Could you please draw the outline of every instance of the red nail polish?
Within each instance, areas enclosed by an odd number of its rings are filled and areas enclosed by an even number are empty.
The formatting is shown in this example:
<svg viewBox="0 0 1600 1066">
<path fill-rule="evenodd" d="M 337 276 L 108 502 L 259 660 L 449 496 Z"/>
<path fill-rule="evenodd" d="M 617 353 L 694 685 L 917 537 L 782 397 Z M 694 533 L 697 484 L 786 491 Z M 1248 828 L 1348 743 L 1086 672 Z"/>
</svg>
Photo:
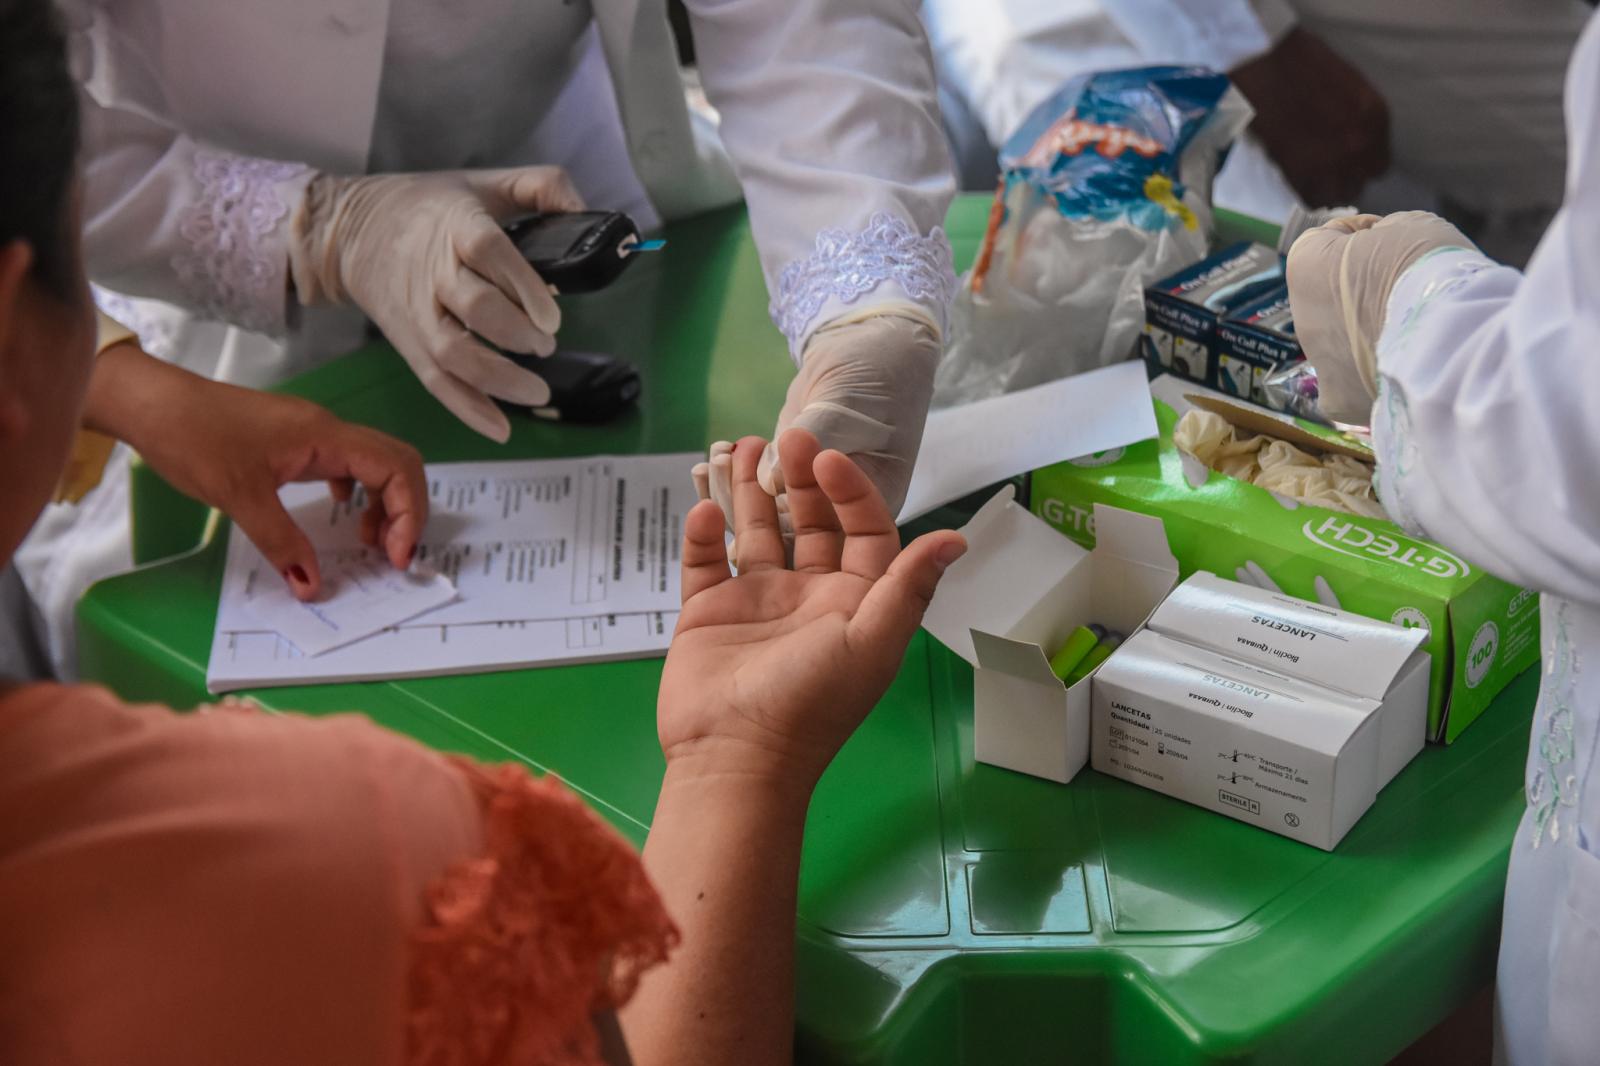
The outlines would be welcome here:
<svg viewBox="0 0 1600 1066">
<path fill-rule="evenodd" d="M 284 577 L 291 582 L 302 585 L 309 584 L 309 578 L 303 567 L 298 564 L 294 564 L 283 571 Z"/>
</svg>

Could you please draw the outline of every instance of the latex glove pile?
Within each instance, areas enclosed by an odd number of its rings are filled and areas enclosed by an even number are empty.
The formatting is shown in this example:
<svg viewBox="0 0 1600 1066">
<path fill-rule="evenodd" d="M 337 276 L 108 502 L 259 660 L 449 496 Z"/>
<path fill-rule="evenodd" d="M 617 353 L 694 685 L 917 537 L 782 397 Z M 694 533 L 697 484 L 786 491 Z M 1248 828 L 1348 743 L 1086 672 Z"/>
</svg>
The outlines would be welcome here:
<svg viewBox="0 0 1600 1066">
<path fill-rule="evenodd" d="M 1317 374 L 1319 408 L 1326 417 L 1345 424 L 1369 425 L 1377 391 L 1377 342 L 1382 332 L 1390 294 L 1403 272 L 1432 251 L 1448 248 L 1476 250 L 1472 242 L 1450 223 L 1428 212 L 1412 211 L 1385 216 L 1359 215 L 1336 219 L 1301 235 L 1290 249 L 1287 261 L 1287 281 L 1298 340 Z"/>
<path fill-rule="evenodd" d="M 805 348 L 799 373 L 791 384 L 774 433 L 758 464 L 760 486 L 778 500 L 778 513 L 787 530 L 788 514 L 777 440 L 790 428 L 803 428 L 816 436 L 823 449 L 839 450 L 853 460 L 876 486 L 891 514 L 897 514 L 904 500 L 924 429 L 941 342 L 938 328 L 919 307 L 898 304 L 877 306 L 858 315 L 843 316 L 815 332 Z M 721 440 L 712 445 L 707 462 L 696 465 L 693 475 L 699 495 L 717 501 L 732 528 L 735 520 L 732 486 L 732 443 Z"/>
<path fill-rule="evenodd" d="M 551 395 L 544 380 L 481 343 L 479 337 L 507 351 L 550 355 L 561 314 L 547 286 L 503 232 L 502 225 L 533 212 L 581 211 L 583 202 L 560 167 L 527 167 L 362 177 L 317 176 L 309 184 L 293 218 L 289 249 L 290 271 L 299 301 L 306 306 L 356 304 L 373 320 L 435 397 L 472 429 L 500 443 L 508 438 L 511 425 L 492 397 L 523 405 L 543 405 Z"/>
<path fill-rule="evenodd" d="M 1216 413 L 1195 409 L 1185 413 L 1174 430 L 1174 444 L 1181 450 L 1193 455 L 1211 469 L 1299 502 L 1379 519 L 1387 517 L 1372 489 L 1373 467 L 1350 456 L 1334 453 L 1317 457 L 1284 441 L 1256 434 L 1242 433 Z"/>
</svg>

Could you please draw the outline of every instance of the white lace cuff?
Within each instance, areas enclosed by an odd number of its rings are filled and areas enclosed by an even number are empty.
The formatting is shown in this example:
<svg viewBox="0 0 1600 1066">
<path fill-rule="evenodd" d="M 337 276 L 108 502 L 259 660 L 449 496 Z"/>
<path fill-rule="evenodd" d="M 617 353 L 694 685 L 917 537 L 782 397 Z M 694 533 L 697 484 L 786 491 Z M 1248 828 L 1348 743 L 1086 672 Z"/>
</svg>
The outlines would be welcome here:
<svg viewBox="0 0 1600 1066">
<path fill-rule="evenodd" d="M 1379 377 L 1378 397 L 1373 410 L 1372 437 L 1376 459 L 1374 474 L 1374 490 L 1381 504 L 1391 519 L 1412 535 L 1431 540 L 1412 503 L 1407 487 L 1421 466 L 1412 432 L 1410 411 L 1403 391 L 1386 377 Z"/>
<path fill-rule="evenodd" d="M 791 353 L 797 356 L 813 328 L 824 323 L 823 308 L 854 304 L 860 297 L 881 287 L 895 300 L 905 299 L 929 307 L 943 329 L 949 303 L 956 289 L 951 247 L 942 228 L 936 227 L 926 236 L 918 235 L 904 219 L 877 211 L 859 233 L 827 228 L 816 236 L 815 250 L 808 256 L 789 264 L 781 273 L 769 309 L 774 322 L 789 341 Z"/>
<path fill-rule="evenodd" d="M 1378 368 L 1380 372 L 1404 360 L 1411 336 L 1430 306 L 1440 297 L 1455 292 L 1480 272 L 1500 267 L 1476 250 L 1456 247 L 1441 247 L 1429 251 L 1403 271 L 1392 288 L 1385 310 L 1384 326 L 1377 345 Z"/>
<path fill-rule="evenodd" d="M 192 158 L 193 175 L 200 191 L 197 200 L 181 209 L 177 230 L 185 248 L 174 255 L 171 262 L 192 309 L 203 317 L 221 320 L 263 333 L 280 334 L 285 331 L 288 306 L 286 223 L 314 171 L 301 165 L 200 150 Z"/>
<path fill-rule="evenodd" d="M 1413 435 L 1411 414 L 1403 386 L 1395 378 L 1402 373 L 1409 354 L 1428 355 L 1415 349 L 1412 336 L 1431 305 L 1440 297 L 1454 292 L 1482 271 L 1498 267 L 1476 250 L 1448 247 L 1432 250 L 1405 270 L 1392 288 L 1385 312 L 1385 325 L 1377 343 L 1378 397 L 1373 410 L 1372 437 L 1377 460 L 1374 478 L 1375 490 L 1385 509 L 1394 520 L 1411 534 L 1432 539 L 1422 522 L 1414 501 L 1418 494 L 1433 491 L 1419 459 Z"/>
</svg>

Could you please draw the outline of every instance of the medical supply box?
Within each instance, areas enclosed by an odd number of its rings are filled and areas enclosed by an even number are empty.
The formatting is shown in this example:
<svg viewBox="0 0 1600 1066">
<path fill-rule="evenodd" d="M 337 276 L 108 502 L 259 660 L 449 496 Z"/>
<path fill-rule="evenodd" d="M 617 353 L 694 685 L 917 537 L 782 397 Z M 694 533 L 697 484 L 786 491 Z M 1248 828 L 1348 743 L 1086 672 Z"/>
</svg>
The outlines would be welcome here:
<svg viewBox="0 0 1600 1066">
<path fill-rule="evenodd" d="M 1160 518 L 1184 577 L 1202 570 L 1255 583 L 1370 618 L 1424 630 L 1431 661 L 1428 736 L 1447 743 L 1459 736 L 1506 684 L 1539 659 L 1538 596 L 1487 574 L 1474 564 L 1435 543 L 1411 535 L 1392 522 L 1339 512 L 1278 497 L 1259 487 L 1206 468 L 1174 445 L 1173 431 L 1197 386 L 1165 376 L 1151 383 L 1159 432 L 1157 438 L 1035 470 L 1031 477 L 1031 508 L 1041 518 L 1086 548 L 1096 547 L 1097 509 L 1108 504 Z M 1251 431 L 1278 432 L 1302 445 L 1331 433 L 1327 428 L 1253 407 L 1232 417 L 1250 420 Z"/>
<path fill-rule="evenodd" d="M 1422 630 L 1405 628 L 1198 571 L 1171 593 L 1138 632 L 1098 668 L 1092 683 L 1092 766 L 1097 770 L 1326 850 L 1332 849 L 1374 801 L 1377 793 L 1423 748 L 1426 730 L 1429 664 Z"/>
<path fill-rule="evenodd" d="M 1284 283 L 1282 257 L 1271 247 L 1246 241 L 1233 244 L 1144 289 L 1145 323 L 1139 346 L 1151 377 L 1167 372 L 1192 381 L 1218 387 L 1218 326 L 1236 311 L 1280 290 Z"/>
<path fill-rule="evenodd" d="M 1071 542 L 1016 502 L 1010 485 L 986 502 L 964 528 L 969 551 L 946 572 L 923 621 L 929 632 L 974 666 L 974 743 L 976 760 L 1066 784 L 1086 764 L 1089 755 L 1090 677 L 1068 688 L 1050 669 L 1049 657 L 1078 626 L 1094 623 L 1124 634 L 1133 634 L 1176 583 L 1178 570 L 1160 519 L 1108 506 L 1095 507 L 1096 523 L 1105 535 L 1091 551 Z"/>
<path fill-rule="evenodd" d="M 1266 378 L 1275 370 L 1287 364 L 1302 361 L 1303 354 L 1295 334 L 1287 287 L 1280 286 L 1266 296 L 1238 310 L 1217 326 L 1215 385 L 1219 390 L 1267 406 L 1272 406 L 1263 388 Z"/>
</svg>

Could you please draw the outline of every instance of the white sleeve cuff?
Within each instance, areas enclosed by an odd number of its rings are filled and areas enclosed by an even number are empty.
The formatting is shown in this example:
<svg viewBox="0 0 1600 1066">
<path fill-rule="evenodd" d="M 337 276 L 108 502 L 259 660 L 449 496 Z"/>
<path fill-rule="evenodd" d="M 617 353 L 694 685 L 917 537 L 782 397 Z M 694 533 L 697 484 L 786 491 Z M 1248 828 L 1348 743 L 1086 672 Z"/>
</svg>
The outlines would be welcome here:
<svg viewBox="0 0 1600 1066">
<path fill-rule="evenodd" d="M 172 266 L 192 308 L 205 317 L 229 322 L 251 330 L 276 335 L 285 332 L 288 307 L 287 229 L 290 217 L 314 171 L 302 165 L 201 150 L 195 153 L 191 165 L 200 196 L 184 207 L 178 219 L 179 250 L 172 256 Z"/>
<path fill-rule="evenodd" d="M 1514 269 L 1497 264 L 1474 249 L 1445 246 L 1428 253 L 1404 271 L 1393 287 L 1385 311 L 1385 323 L 1377 345 L 1377 399 L 1373 408 L 1372 439 L 1377 458 L 1373 486 L 1390 517 L 1413 535 L 1436 540 L 1420 516 L 1444 512 L 1438 481 L 1426 468 L 1419 453 L 1407 389 L 1408 373 L 1423 381 L 1437 376 L 1438 370 L 1425 364 L 1430 360 L 1448 359 L 1453 353 L 1439 350 L 1437 334 L 1416 343 L 1416 335 L 1439 298 L 1455 292 L 1488 270 L 1518 274 Z"/>
<path fill-rule="evenodd" d="M 1426 254 L 1404 270 L 1391 291 L 1385 311 L 1384 327 L 1377 343 L 1378 372 L 1380 376 L 1397 372 L 1406 360 L 1408 341 L 1435 300 L 1458 289 L 1476 275 L 1489 268 L 1515 271 L 1494 262 L 1475 249 L 1456 247 L 1441 247 Z"/>
<path fill-rule="evenodd" d="M 877 211 L 862 230 L 852 233 L 842 229 L 827 229 L 817 235 L 813 253 L 786 266 L 778 278 L 769 309 L 775 323 L 788 340 L 791 354 L 797 360 L 814 329 L 841 315 L 877 303 L 915 304 L 927 310 L 942 332 L 957 285 L 949 242 L 940 226 L 921 236 L 901 217 Z"/>
</svg>

